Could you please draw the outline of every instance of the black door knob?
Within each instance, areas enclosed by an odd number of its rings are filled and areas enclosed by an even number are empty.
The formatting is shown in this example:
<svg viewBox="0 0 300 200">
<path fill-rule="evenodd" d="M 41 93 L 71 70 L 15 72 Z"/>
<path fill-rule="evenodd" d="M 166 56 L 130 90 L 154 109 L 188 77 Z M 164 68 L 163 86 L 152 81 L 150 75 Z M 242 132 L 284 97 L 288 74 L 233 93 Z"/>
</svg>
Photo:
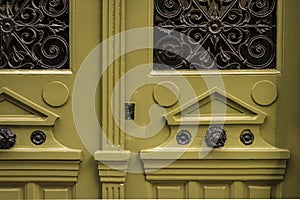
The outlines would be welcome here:
<svg viewBox="0 0 300 200">
<path fill-rule="evenodd" d="M 12 132 L 12 131 L 8 129 L 4 129 L 0 128 L 0 149 L 9 149 L 13 147 L 16 141 L 16 134 Z"/>
<path fill-rule="evenodd" d="M 226 138 L 226 134 L 225 130 L 219 127 L 212 127 L 208 129 L 206 133 L 205 140 L 208 147 L 215 148 L 223 147 L 225 144 Z"/>
<path fill-rule="evenodd" d="M 254 134 L 250 131 L 252 130 L 246 129 L 248 130 L 244 130 L 240 136 L 240 138 L 241 142 L 245 145 L 251 145 L 254 141 Z"/>
</svg>

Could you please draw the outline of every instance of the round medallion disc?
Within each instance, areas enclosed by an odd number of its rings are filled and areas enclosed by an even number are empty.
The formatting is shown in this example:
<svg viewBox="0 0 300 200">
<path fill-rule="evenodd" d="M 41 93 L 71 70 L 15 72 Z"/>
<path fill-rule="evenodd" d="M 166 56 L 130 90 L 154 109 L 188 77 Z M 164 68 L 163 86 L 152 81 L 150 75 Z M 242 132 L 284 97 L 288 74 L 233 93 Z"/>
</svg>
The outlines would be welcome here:
<svg viewBox="0 0 300 200">
<path fill-rule="evenodd" d="M 269 81 L 264 80 L 257 83 L 252 87 L 252 93 L 251 91 L 252 98 L 257 104 L 262 106 L 266 106 L 270 105 L 276 101 L 278 94 L 277 88 L 275 84 Z"/>
<path fill-rule="evenodd" d="M 59 107 L 65 104 L 67 101 L 69 97 L 69 90 L 66 85 L 62 83 L 57 81 L 55 81 L 48 83 L 43 89 L 43 100 L 49 105 L 53 107 Z"/>
<path fill-rule="evenodd" d="M 165 107 L 169 107 L 175 105 L 178 101 L 178 100 L 180 93 L 178 88 L 174 83 L 170 82 L 162 82 L 155 86 L 153 94 L 154 100 L 161 106 Z"/>
</svg>

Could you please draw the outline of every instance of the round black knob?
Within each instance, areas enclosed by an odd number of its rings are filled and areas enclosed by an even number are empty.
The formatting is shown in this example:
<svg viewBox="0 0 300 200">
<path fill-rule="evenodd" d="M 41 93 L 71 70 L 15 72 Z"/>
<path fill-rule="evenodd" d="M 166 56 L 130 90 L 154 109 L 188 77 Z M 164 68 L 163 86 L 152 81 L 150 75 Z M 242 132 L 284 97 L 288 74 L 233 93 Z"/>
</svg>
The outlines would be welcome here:
<svg viewBox="0 0 300 200">
<path fill-rule="evenodd" d="M 205 140 L 208 147 L 215 148 L 223 147 L 225 145 L 226 137 L 226 133 L 224 129 L 217 127 L 212 127 L 208 129 L 206 133 Z"/>
<path fill-rule="evenodd" d="M 36 145 L 40 145 L 44 143 L 46 140 L 46 134 L 44 132 L 37 130 L 38 131 L 34 131 L 31 135 L 31 138 L 30 138 L 33 144 L 34 143 Z"/>
<path fill-rule="evenodd" d="M 245 145 L 251 145 L 253 143 L 254 139 L 254 134 L 250 131 L 252 130 L 246 129 L 248 130 L 244 130 L 240 136 L 240 138 L 241 142 Z"/>
<path fill-rule="evenodd" d="M 176 136 L 176 140 L 178 144 L 183 145 L 189 144 L 191 141 L 192 136 L 191 135 L 189 131 L 185 130 L 181 130 Z"/>
<path fill-rule="evenodd" d="M 9 149 L 13 147 L 16 141 L 16 134 L 12 132 L 12 131 L 8 129 L 4 129 L 0 128 L 0 149 Z"/>
</svg>

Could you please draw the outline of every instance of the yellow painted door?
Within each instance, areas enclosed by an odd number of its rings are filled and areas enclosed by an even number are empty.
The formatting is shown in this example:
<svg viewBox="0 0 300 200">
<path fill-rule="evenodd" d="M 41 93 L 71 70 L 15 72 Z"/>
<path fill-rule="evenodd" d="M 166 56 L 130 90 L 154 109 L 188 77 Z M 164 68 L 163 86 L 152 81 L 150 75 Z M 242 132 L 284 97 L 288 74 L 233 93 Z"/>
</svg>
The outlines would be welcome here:
<svg viewBox="0 0 300 200">
<path fill-rule="evenodd" d="M 297 66 L 298 61 L 297 50 L 299 43 L 298 0 L 130 0 L 88 0 L 60 0 L 54 1 L 24 0 L 2 0 L 0 4 L 0 196 L 4 199 L 91 199 L 150 198 L 280 198 L 299 197 L 298 140 L 297 128 L 299 105 Z"/>
<path fill-rule="evenodd" d="M 296 168 L 298 151 L 295 145 L 298 137 L 295 133 L 298 95 L 296 74 L 297 68 L 297 56 L 295 52 L 299 42 L 298 36 L 299 26 L 293 19 L 297 18 L 297 0 L 278 1 L 268 0 L 259 1 L 241 0 L 173 0 L 167 1 L 153 0 L 103 1 L 102 12 L 102 52 L 98 51 L 102 56 L 102 99 L 101 104 L 102 140 L 101 148 L 95 154 L 98 166 L 103 198 L 278 198 L 299 196 L 296 185 L 298 172 Z"/>
<path fill-rule="evenodd" d="M 65 0 L 52 1 L 26 0 L 0 0 L 0 7 L 0 139 L 0 199 L 53 199 L 100 198 L 100 187 L 97 167 L 92 154 L 88 152 L 82 143 L 73 118 L 73 86 L 82 62 L 89 53 L 100 41 L 100 14 L 101 2 L 96 0 L 89 1 Z M 86 130 L 87 135 L 90 130 Z"/>
</svg>

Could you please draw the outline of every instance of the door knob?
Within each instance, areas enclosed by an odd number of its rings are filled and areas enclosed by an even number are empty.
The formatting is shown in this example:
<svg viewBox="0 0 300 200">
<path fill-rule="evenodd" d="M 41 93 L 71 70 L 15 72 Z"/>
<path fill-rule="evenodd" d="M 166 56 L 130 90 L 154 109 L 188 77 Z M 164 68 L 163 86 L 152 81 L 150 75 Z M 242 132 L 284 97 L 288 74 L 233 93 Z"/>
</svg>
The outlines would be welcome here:
<svg viewBox="0 0 300 200">
<path fill-rule="evenodd" d="M 253 143 L 254 139 L 254 134 L 250 131 L 252 130 L 246 129 L 248 130 L 244 130 L 240 136 L 240 138 L 241 142 L 245 145 L 251 145 Z"/>
<path fill-rule="evenodd" d="M 224 129 L 217 127 L 212 127 L 208 129 L 206 133 L 205 140 L 208 147 L 215 148 L 223 147 L 225 145 L 226 137 L 226 133 Z"/>
<path fill-rule="evenodd" d="M 8 129 L 4 129 L 0 128 L 0 149 L 9 149 L 13 147 L 16 141 L 16 134 L 12 132 L 12 131 Z"/>
</svg>

